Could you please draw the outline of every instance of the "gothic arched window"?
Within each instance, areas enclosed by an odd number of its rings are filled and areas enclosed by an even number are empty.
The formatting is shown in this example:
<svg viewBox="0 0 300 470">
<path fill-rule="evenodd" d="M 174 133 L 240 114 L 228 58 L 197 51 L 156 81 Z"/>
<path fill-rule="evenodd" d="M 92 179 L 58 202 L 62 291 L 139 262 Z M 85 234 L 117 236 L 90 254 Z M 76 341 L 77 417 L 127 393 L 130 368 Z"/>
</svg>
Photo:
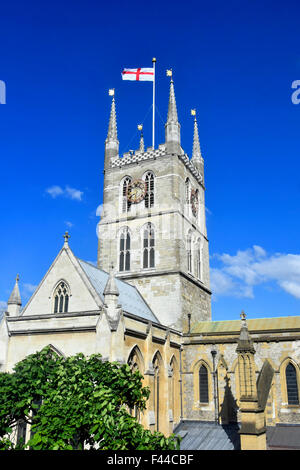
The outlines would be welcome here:
<svg viewBox="0 0 300 470">
<path fill-rule="evenodd" d="M 129 271 L 130 269 L 130 258 L 131 240 L 130 233 L 127 227 L 125 228 L 124 228 L 120 234 L 119 256 L 119 271 Z"/>
<path fill-rule="evenodd" d="M 145 176 L 146 191 L 145 196 L 145 206 L 146 208 L 150 208 L 154 206 L 154 174 L 151 172 L 147 172 Z"/>
<path fill-rule="evenodd" d="M 134 347 L 130 354 L 127 362 L 130 368 L 133 373 L 137 371 L 141 373 L 142 367 L 142 360 L 141 353 L 137 346 L 135 347 Z M 131 415 L 135 417 L 139 422 L 140 420 L 140 414 L 139 410 L 137 406 L 134 406 L 134 408 L 129 408 L 129 411 Z"/>
<path fill-rule="evenodd" d="M 152 224 L 149 223 L 144 227 L 143 232 L 143 268 L 151 268 L 155 266 L 155 233 Z"/>
<path fill-rule="evenodd" d="M 63 313 L 68 312 L 69 300 L 69 289 L 67 285 L 64 281 L 60 281 L 56 288 L 54 292 L 54 313 Z"/>
<path fill-rule="evenodd" d="M 122 185 L 121 189 L 122 193 L 122 212 L 128 212 L 130 211 L 131 203 L 128 199 L 127 195 L 128 189 L 129 186 L 131 182 L 131 178 L 130 177 L 126 177 L 123 182 Z"/>
<path fill-rule="evenodd" d="M 190 231 L 187 236 L 187 264 L 188 272 L 191 273 L 192 273 L 192 235 Z"/>
<path fill-rule="evenodd" d="M 297 379 L 297 375 L 296 370 L 293 364 L 290 362 L 287 366 L 285 371 L 286 375 L 286 384 L 287 390 L 288 404 L 291 405 L 299 405 L 299 397 Z"/>
<path fill-rule="evenodd" d="M 199 370 L 199 395 L 200 403 L 208 403 L 209 400 L 208 395 L 208 372 L 206 367 L 202 364 Z"/>
</svg>

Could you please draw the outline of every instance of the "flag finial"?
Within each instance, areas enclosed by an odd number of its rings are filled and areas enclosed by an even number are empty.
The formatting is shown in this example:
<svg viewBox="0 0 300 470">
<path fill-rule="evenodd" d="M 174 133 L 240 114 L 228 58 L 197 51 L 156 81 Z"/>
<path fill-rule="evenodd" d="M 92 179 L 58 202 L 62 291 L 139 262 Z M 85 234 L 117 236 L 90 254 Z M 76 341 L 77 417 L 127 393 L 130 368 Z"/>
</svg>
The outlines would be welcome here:
<svg viewBox="0 0 300 470">
<path fill-rule="evenodd" d="M 139 123 L 137 127 L 140 132 L 140 138 L 139 151 L 143 153 L 144 153 L 145 149 L 144 144 L 143 129 L 143 125 Z"/>
<path fill-rule="evenodd" d="M 115 90 L 113 87 L 111 90 L 110 88 L 108 92 L 109 96 L 114 96 L 115 94 Z"/>
</svg>

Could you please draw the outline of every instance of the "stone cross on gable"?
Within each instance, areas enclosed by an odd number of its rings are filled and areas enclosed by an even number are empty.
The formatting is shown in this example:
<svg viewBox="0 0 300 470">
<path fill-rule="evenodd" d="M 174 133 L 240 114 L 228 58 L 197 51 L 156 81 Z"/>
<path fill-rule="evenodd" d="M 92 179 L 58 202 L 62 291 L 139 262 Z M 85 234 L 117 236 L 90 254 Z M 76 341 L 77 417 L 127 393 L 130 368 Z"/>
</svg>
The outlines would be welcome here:
<svg viewBox="0 0 300 470">
<path fill-rule="evenodd" d="M 65 241 L 65 244 L 68 244 L 68 239 L 69 241 L 70 236 L 68 232 L 67 230 L 63 236 Z"/>
</svg>

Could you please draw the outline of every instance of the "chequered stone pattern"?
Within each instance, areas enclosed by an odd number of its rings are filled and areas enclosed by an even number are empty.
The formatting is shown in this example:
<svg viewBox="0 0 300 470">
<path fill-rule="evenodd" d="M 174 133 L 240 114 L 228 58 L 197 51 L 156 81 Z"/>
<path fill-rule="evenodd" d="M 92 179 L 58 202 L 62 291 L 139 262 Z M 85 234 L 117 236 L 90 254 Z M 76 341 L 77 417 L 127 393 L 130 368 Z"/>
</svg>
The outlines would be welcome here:
<svg viewBox="0 0 300 470">
<path fill-rule="evenodd" d="M 114 168 L 119 167 L 148 160 L 154 160 L 159 157 L 164 157 L 168 154 L 164 145 L 160 145 L 158 149 L 149 148 L 146 152 L 135 151 L 131 153 L 129 152 L 125 153 L 122 157 L 118 156 L 111 159 L 111 167 Z M 189 158 L 187 154 L 183 154 L 178 156 L 185 165 L 191 172 L 199 183 L 203 183 L 203 178 L 201 174 Z"/>
</svg>

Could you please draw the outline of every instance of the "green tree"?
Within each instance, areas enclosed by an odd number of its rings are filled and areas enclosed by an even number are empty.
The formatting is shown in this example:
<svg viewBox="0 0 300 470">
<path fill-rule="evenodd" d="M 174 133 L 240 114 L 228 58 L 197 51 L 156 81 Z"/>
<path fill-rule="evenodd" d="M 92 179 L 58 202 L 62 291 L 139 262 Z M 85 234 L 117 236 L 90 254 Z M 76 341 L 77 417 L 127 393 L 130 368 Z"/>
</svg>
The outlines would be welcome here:
<svg viewBox="0 0 300 470">
<path fill-rule="evenodd" d="M 128 413 L 128 409 L 136 407 L 142 411 L 146 409 L 146 403 L 149 396 L 149 389 L 142 386 L 142 375 L 138 372 L 132 372 L 128 366 L 101 360 L 101 355 L 93 355 L 87 358 L 82 354 L 65 358 L 57 355 L 49 346 L 40 351 L 29 356 L 15 366 L 12 373 L 0 373 L 0 449 L 21 449 L 29 447 L 34 450 L 68 450 L 88 448 L 103 450 L 163 450 L 178 449 L 180 439 L 173 435 L 167 438 L 160 432 L 151 432 L 145 429 Z M 21 441 L 15 445 L 11 437 L 21 419 L 31 426 L 31 439 L 26 445 Z"/>
</svg>

